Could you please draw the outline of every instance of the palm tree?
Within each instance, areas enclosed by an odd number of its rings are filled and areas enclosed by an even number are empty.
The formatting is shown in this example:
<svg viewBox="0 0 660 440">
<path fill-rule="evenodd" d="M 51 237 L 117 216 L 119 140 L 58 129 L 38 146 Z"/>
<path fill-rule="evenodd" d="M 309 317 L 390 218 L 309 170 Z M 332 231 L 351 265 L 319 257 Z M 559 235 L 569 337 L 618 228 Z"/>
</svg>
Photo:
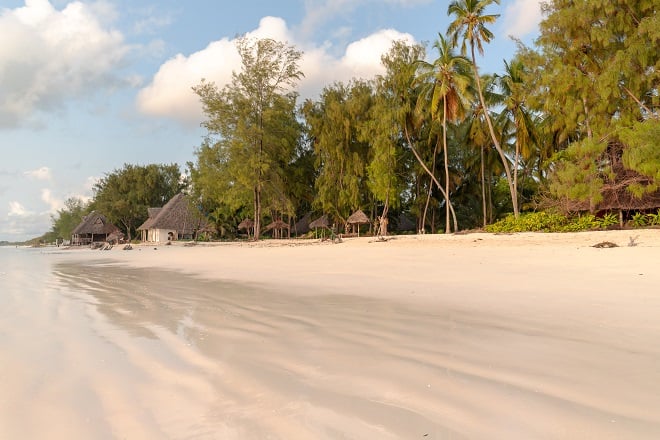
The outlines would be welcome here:
<svg viewBox="0 0 660 440">
<path fill-rule="evenodd" d="M 525 93 L 523 86 L 524 65 L 521 61 L 516 59 L 509 63 L 504 60 L 505 68 L 505 74 L 496 78 L 503 96 L 503 100 L 504 108 L 503 115 L 511 120 L 513 124 L 513 134 L 515 141 L 515 152 L 513 170 L 513 181 L 516 198 L 518 197 L 518 176 L 519 166 L 521 162 L 521 155 L 526 158 L 531 157 L 531 148 L 532 144 L 536 143 L 536 138 L 535 128 L 531 112 L 527 109 L 525 101 Z"/>
<path fill-rule="evenodd" d="M 442 123 L 445 178 L 446 212 L 446 233 L 450 233 L 450 218 L 451 202 L 449 196 L 449 182 L 450 178 L 447 139 L 447 121 L 455 121 L 463 112 L 463 106 L 464 96 L 472 80 L 469 74 L 470 61 L 464 56 L 455 54 L 451 44 L 441 34 L 433 46 L 438 52 L 438 58 L 432 63 L 420 61 L 421 69 L 420 80 L 427 85 L 420 98 L 425 99 L 430 98 L 430 112 L 433 120 L 438 120 L 440 103 L 442 101 Z M 453 230 L 457 231 L 457 225 L 455 221 Z"/>
<path fill-rule="evenodd" d="M 483 44 L 491 41 L 493 34 L 486 26 L 495 22 L 499 15 L 485 15 L 485 9 L 493 3 L 499 4 L 499 0 L 453 0 L 448 7 L 448 15 L 455 17 L 453 22 L 449 25 L 448 32 L 451 36 L 453 45 L 457 46 L 459 37 L 462 37 L 461 53 L 466 54 L 466 43 L 469 43 L 474 74 L 478 93 L 492 141 L 503 163 L 512 200 L 514 216 L 518 216 L 518 205 L 508 160 L 495 133 L 492 121 L 488 113 L 481 85 L 475 51 L 477 49 L 482 56 L 484 52 Z"/>
</svg>

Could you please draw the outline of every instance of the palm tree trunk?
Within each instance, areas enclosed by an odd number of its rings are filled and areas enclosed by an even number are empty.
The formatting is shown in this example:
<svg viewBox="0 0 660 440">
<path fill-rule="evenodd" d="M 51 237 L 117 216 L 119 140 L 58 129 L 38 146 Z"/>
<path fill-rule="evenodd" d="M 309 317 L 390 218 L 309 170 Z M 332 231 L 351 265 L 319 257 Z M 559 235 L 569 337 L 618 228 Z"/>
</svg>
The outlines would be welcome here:
<svg viewBox="0 0 660 440">
<path fill-rule="evenodd" d="M 446 95 L 443 99 L 443 138 L 444 156 L 445 178 L 446 213 L 445 228 L 445 233 L 447 234 L 451 233 L 450 222 L 450 214 L 451 204 L 449 196 L 450 191 L 449 188 L 449 173 L 448 156 L 447 133 L 447 102 Z"/>
<path fill-rule="evenodd" d="M 486 191 L 485 168 L 485 158 L 484 149 L 483 145 L 480 149 L 481 161 L 481 178 L 482 200 L 482 204 L 483 224 L 484 228 L 487 224 L 487 212 Z"/>
<path fill-rule="evenodd" d="M 447 197 L 445 192 L 442 186 L 437 179 L 422 160 L 419 154 L 413 146 L 410 139 L 407 126 L 405 126 L 404 129 L 407 141 L 410 149 L 413 153 L 415 157 L 422 167 L 429 175 L 433 181 L 445 197 Z M 457 221 L 456 215 L 453 206 L 451 206 L 451 211 L 454 223 L 455 230 L 458 230 Z"/>
<path fill-rule="evenodd" d="M 510 169 L 506 155 L 505 155 L 495 134 L 493 124 L 488 113 L 484 98 L 475 55 L 474 44 L 475 43 L 471 42 L 471 50 L 472 60 L 479 97 L 492 140 L 496 149 L 502 160 L 512 200 L 514 215 L 517 218 L 519 214 L 517 200 Z"/>
<path fill-rule="evenodd" d="M 426 219 L 432 193 L 433 185 L 433 181 L 431 180 L 429 187 L 428 193 L 423 216 L 423 227 L 425 231 Z M 432 160 L 432 165 L 431 169 L 433 176 L 436 170 L 436 161 L 438 145 L 437 141 L 433 151 Z M 432 229 L 433 231 L 433 226 Z"/>
</svg>

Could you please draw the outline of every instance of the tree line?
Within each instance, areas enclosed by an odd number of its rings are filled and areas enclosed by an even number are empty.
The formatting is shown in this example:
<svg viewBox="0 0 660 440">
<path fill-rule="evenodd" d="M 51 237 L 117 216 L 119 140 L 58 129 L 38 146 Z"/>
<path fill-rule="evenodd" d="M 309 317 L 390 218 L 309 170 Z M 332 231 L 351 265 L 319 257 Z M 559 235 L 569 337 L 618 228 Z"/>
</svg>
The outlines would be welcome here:
<svg viewBox="0 0 660 440">
<path fill-rule="evenodd" d="M 488 12 L 499 0 L 454 0 L 448 5 L 449 27 L 431 46 L 396 41 L 382 59 L 384 73 L 372 79 L 355 79 L 326 86 L 318 98 L 298 103 L 297 83 L 305 74 L 298 68 L 302 53 L 291 45 L 269 39 L 237 39 L 241 67 L 224 87 L 203 80 L 191 91 L 199 96 L 204 110 L 207 135 L 186 167 L 184 180 L 175 171 L 176 165 L 152 165 L 150 178 L 138 176 L 148 168 L 128 165 L 105 176 L 96 186 L 92 203 L 82 209 L 99 209 L 130 233 L 146 216 L 147 206 L 161 206 L 175 193 L 184 189 L 223 235 L 231 235 L 244 217 L 254 219 L 254 235 L 258 240 L 265 221 L 283 220 L 290 223 L 308 213 L 327 214 L 336 225 L 343 225 L 350 214 L 361 208 L 381 225 L 403 213 L 417 220 L 417 230 L 449 232 L 486 226 L 505 215 L 538 210 L 559 210 L 568 215 L 586 210 L 595 213 L 612 191 L 628 191 L 635 200 L 660 199 L 660 94 L 660 31 L 655 2 L 647 0 L 546 1 L 544 5 L 539 37 L 531 48 L 520 43 L 513 59 L 504 60 L 501 74 L 481 74 L 477 56 L 484 53 L 494 36 L 489 29 L 500 16 Z M 78 207 L 74 202 L 54 216 L 54 233 Z"/>
</svg>

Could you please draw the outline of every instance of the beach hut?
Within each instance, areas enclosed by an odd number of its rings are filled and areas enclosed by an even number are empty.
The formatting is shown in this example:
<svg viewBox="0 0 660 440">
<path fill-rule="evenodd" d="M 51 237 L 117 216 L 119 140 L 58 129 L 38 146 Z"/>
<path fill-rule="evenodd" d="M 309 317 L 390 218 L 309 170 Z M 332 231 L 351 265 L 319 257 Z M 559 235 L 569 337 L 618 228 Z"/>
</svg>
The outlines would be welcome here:
<svg viewBox="0 0 660 440">
<path fill-rule="evenodd" d="M 314 229 L 316 238 L 318 238 L 318 229 L 321 228 L 322 230 L 322 235 L 324 238 L 325 234 L 325 229 L 329 227 L 329 222 L 327 214 L 323 215 L 310 223 L 309 226 L 310 229 Z"/>
<path fill-rule="evenodd" d="M 407 232 L 416 230 L 416 224 L 407 216 L 402 212 L 398 217 L 397 225 L 396 230 L 399 232 Z"/>
<path fill-rule="evenodd" d="M 90 245 L 94 243 L 106 242 L 111 234 L 117 233 L 121 233 L 118 227 L 109 222 L 103 214 L 93 211 L 89 215 L 85 216 L 81 222 L 72 232 L 71 245 Z"/>
<path fill-rule="evenodd" d="M 212 231 L 212 228 L 202 214 L 192 206 L 190 198 L 180 192 L 169 201 L 161 208 L 151 208 L 148 210 L 150 217 L 137 229 L 142 232 L 143 241 L 158 243 L 167 242 L 183 239 L 195 239 L 198 232 Z"/>
<path fill-rule="evenodd" d="M 605 212 L 618 211 L 621 224 L 623 224 L 625 217 L 635 212 L 652 212 L 660 208 L 660 190 L 648 191 L 638 195 L 633 194 L 630 188 L 653 188 L 653 179 L 625 167 L 622 160 L 624 147 L 621 143 L 613 142 L 608 145 L 606 150 L 599 159 L 603 164 L 607 164 L 607 173 L 600 191 L 602 198 L 598 203 L 592 204 L 590 200 L 573 200 L 565 198 L 559 200 L 559 205 L 565 212 L 583 212 L 587 211 L 595 214 Z"/>
<path fill-rule="evenodd" d="M 245 219 L 239 223 L 238 228 L 240 230 L 246 230 L 248 237 L 249 238 L 250 238 L 250 234 L 254 227 L 254 222 L 252 219 L 246 218 L 248 219 Z"/>
<path fill-rule="evenodd" d="M 292 229 L 292 233 L 297 236 L 305 234 L 310 231 L 311 213 L 307 213 L 299 220 L 293 225 Z"/>
<path fill-rule="evenodd" d="M 272 230 L 273 232 L 273 238 L 283 238 L 283 230 L 285 229 L 290 232 L 290 225 L 280 219 L 274 221 L 265 227 L 263 231 L 265 233 Z M 289 237 L 290 239 L 290 233 Z"/>
<path fill-rule="evenodd" d="M 358 210 L 352 214 L 346 221 L 347 225 L 351 226 L 352 232 L 353 234 L 357 229 L 357 234 L 359 238 L 359 226 L 363 224 L 370 224 L 370 220 L 362 210 Z"/>
</svg>

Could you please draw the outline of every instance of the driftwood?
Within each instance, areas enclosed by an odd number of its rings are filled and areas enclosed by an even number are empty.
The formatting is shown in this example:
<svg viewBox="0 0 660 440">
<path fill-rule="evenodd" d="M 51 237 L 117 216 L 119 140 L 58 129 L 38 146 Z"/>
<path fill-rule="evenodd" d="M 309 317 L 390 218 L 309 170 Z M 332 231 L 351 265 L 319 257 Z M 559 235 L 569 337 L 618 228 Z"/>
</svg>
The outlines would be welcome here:
<svg viewBox="0 0 660 440">
<path fill-rule="evenodd" d="M 607 241 L 603 241 L 593 245 L 592 247 L 597 248 L 612 248 L 617 247 L 619 246 L 615 243 Z"/>
</svg>

